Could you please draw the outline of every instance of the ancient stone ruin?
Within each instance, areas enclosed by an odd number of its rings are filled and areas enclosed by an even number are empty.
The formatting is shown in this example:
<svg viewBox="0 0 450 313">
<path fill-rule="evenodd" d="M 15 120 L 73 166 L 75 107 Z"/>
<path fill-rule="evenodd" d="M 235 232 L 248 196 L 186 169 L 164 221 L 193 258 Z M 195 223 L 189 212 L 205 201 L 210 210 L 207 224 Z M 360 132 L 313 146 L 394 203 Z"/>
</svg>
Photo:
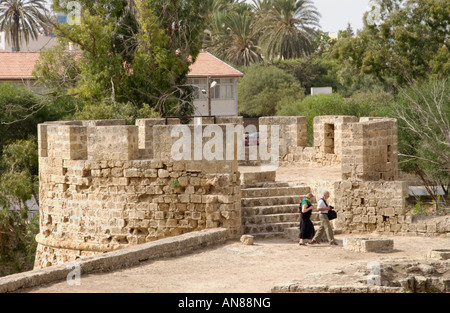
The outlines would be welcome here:
<svg viewBox="0 0 450 313">
<path fill-rule="evenodd" d="M 278 150 L 278 166 L 339 166 L 341 174 L 338 179 L 331 180 L 318 177 L 313 181 L 301 184 L 276 181 L 276 170 L 265 170 L 266 159 L 248 159 L 254 146 L 245 147 L 244 159 L 240 158 L 239 149 L 243 138 L 239 132 L 233 132 L 230 141 L 230 126 L 244 125 L 241 117 L 206 117 L 201 119 L 200 129 L 206 132 L 208 125 L 216 125 L 223 131 L 215 135 L 215 146 L 211 148 L 212 135 L 196 139 L 196 122 L 184 126 L 188 130 L 192 147 L 210 148 L 224 157 L 209 160 L 195 157 L 195 149 L 187 151 L 193 158 L 180 160 L 173 157 L 173 148 L 182 134 L 176 131 L 181 124 L 180 119 L 138 119 L 135 125 L 128 125 L 121 120 L 49 122 L 38 126 L 40 181 L 40 232 L 36 238 L 38 243 L 35 268 L 42 268 L 77 259 L 194 231 L 216 228 L 226 228 L 228 238 L 234 238 L 242 234 L 288 236 L 289 229 L 298 230 L 298 217 L 297 208 L 301 197 L 310 191 L 317 195 L 325 186 L 332 194 L 332 200 L 339 216 L 334 225 L 344 232 L 379 232 L 385 234 L 408 234 L 449 235 L 449 223 L 418 224 L 405 212 L 408 187 L 406 183 L 398 180 L 397 123 L 395 119 L 379 118 L 358 118 L 350 116 L 319 116 L 314 119 L 314 147 L 307 147 L 306 117 L 265 117 L 259 119 L 259 127 L 268 126 L 267 141 L 271 151 Z M 260 169 L 242 170 L 248 165 L 262 165 Z M 273 138 L 271 133 L 275 128 L 277 132 Z M 274 150 L 274 137 L 278 147 Z"/>
</svg>

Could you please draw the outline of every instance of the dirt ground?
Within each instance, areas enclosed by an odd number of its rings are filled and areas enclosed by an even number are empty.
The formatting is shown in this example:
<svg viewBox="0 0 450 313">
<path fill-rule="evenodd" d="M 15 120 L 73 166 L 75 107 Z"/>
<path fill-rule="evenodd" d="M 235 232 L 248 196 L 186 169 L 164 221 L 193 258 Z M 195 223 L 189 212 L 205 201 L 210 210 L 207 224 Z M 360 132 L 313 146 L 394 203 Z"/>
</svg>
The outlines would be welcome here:
<svg viewBox="0 0 450 313">
<path fill-rule="evenodd" d="M 311 285 L 316 283 L 337 285 L 354 283 L 346 274 L 352 275 L 357 268 L 366 268 L 370 262 L 399 261 L 414 259 L 424 259 L 430 249 L 450 249 L 450 238 L 408 237 L 391 237 L 394 241 L 394 251 L 387 253 L 361 253 L 344 250 L 342 246 L 342 239 L 352 235 L 336 235 L 340 246 L 331 246 L 325 243 L 315 246 L 300 246 L 295 242 L 282 239 L 268 239 L 257 241 L 251 246 L 242 245 L 238 240 L 230 240 L 224 244 L 204 249 L 187 255 L 146 262 L 139 266 L 108 273 L 81 275 L 81 286 L 70 286 L 65 281 L 21 292 L 46 293 L 52 292 L 65 293 L 92 293 L 96 292 L 133 293 L 260 293 L 270 292 L 276 284 L 298 281 Z M 369 237 L 374 235 L 363 235 Z"/>
</svg>

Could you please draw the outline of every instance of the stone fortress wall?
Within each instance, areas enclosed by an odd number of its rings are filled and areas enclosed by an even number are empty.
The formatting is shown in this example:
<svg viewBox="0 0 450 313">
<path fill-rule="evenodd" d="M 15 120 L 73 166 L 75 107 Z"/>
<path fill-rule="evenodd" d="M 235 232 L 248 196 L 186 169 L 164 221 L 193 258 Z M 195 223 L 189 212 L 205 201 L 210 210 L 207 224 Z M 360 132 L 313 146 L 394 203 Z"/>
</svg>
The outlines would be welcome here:
<svg viewBox="0 0 450 313">
<path fill-rule="evenodd" d="M 398 146 L 397 123 L 396 119 L 372 117 L 334 116 L 316 116 L 314 120 L 314 147 L 306 147 L 306 117 L 287 117 L 261 118 L 259 123 L 279 123 L 282 140 L 280 140 L 280 164 L 318 167 L 335 166 L 340 167 L 340 179 L 330 180 L 325 177 L 318 177 L 314 180 L 307 182 L 313 194 L 319 197 L 326 188 L 331 194 L 330 204 L 335 206 L 339 217 L 333 224 L 344 232 L 362 233 L 375 231 L 382 234 L 395 235 L 421 235 L 434 236 L 450 234 L 450 228 L 449 217 L 421 219 L 406 213 L 409 191 L 407 182 L 398 180 Z"/>
<path fill-rule="evenodd" d="M 192 231 L 221 227 L 228 229 L 228 235 L 233 236 L 241 232 L 239 172 L 236 159 L 229 161 L 174 161 L 161 150 L 167 146 L 158 144 L 169 139 L 160 137 L 161 132 L 170 134 L 173 121 L 163 119 L 138 120 L 135 125 L 126 125 L 123 120 L 65 122 L 47 123 L 39 125 L 38 131 L 40 171 L 40 232 L 37 237 L 38 246 L 35 267 L 40 268 L 63 262 L 72 261 L 79 257 L 93 255 Z M 152 154 L 164 154 L 165 158 L 151 158 Z M 149 145 L 152 136 L 157 145 Z M 158 125 L 154 136 L 152 131 Z"/>
<path fill-rule="evenodd" d="M 248 165 L 246 160 L 238 160 L 237 152 L 238 138 L 235 133 L 231 142 L 235 152 L 232 159 L 224 157 L 220 160 L 173 160 L 171 150 L 178 138 L 171 135 L 180 124 L 180 119 L 138 119 L 135 125 L 126 125 L 124 120 L 52 122 L 39 125 L 38 132 L 40 172 L 40 229 L 35 267 L 40 268 L 134 245 L 204 229 L 225 228 L 230 238 L 242 234 L 241 209 L 241 180 L 238 165 Z M 259 126 L 277 125 L 279 129 L 279 165 L 320 166 L 341 166 L 341 178 L 335 181 L 325 181 L 319 176 L 316 183 L 310 186 L 314 194 L 319 195 L 325 184 L 332 194 L 332 204 L 336 206 L 339 217 L 335 224 L 345 232 L 362 232 L 377 231 L 389 234 L 413 234 L 444 235 L 450 232 L 449 225 L 436 223 L 425 227 L 414 224 L 411 216 L 405 214 L 408 185 L 398 180 L 397 123 L 395 119 L 381 118 L 358 118 L 350 116 L 319 116 L 314 119 L 314 147 L 307 147 L 306 117 L 265 117 L 259 119 Z M 222 131 L 223 154 L 229 150 L 230 139 L 226 138 L 228 125 L 244 125 L 241 117 L 203 117 L 201 128 L 203 132 L 208 125 L 217 124 Z M 201 138 L 201 145 L 205 146 L 210 138 Z M 188 128 L 195 137 L 194 125 L 190 124 Z M 265 164 L 256 159 L 251 165 Z M 192 136 L 192 146 L 196 142 Z"/>
</svg>

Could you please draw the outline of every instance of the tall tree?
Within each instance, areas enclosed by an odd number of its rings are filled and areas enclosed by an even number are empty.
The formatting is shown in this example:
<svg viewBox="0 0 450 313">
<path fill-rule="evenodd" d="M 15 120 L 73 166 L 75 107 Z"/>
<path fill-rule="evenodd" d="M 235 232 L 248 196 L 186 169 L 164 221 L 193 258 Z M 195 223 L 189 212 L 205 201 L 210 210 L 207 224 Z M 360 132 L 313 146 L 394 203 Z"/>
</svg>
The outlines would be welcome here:
<svg viewBox="0 0 450 313">
<path fill-rule="evenodd" d="M 20 41 L 25 40 L 27 44 L 31 38 L 36 39 L 41 29 L 45 29 L 47 25 L 46 20 L 46 15 L 45 0 L 0 0 L 0 31 L 5 31 L 7 40 L 12 43 L 12 47 L 13 51 L 20 51 Z"/>
<path fill-rule="evenodd" d="M 431 74 L 435 75 L 448 76 L 450 69 L 450 42 L 448 38 L 450 2 L 440 0 L 378 0 L 376 9 L 366 13 L 364 19 L 365 23 L 364 28 L 356 37 L 349 37 L 338 41 L 333 50 L 333 54 L 344 66 L 345 72 L 342 72 L 342 77 L 351 80 L 357 79 L 365 74 L 369 74 L 383 82 L 388 82 L 394 80 L 401 84 L 405 84 L 414 79 L 422 79 Z"/>
<path fill-rule="evenodd" d="M 402 170 L 416 174 L 421 179 L 429 194 L 435 201 L 437 209 L 439 205 L 439 199 L 436 195 L 436 185 L 441 187 L 447 196 L 450 188 L 450 95 L 448 91 L 450 84 L 448 78 L 433 80 L 419 84 L 415 83 L 405 89 L 401 88 L 397 102 L 393 107 L 395 116 L 399 121 L 399 148 L 401 160 L 400 165 Z"/>
<path fill-rule="evenodd" d="M 115 0 L 111 1 L 101 0 L 79 0 L 81 6 L 79 23 L 72 25 L 55 23 L 54 28 L 63 43 L 74 42 L 82 51 L 77 57 L 78 66 L 75 84 L 69 91 L 90 105 L 124 103 L 129 103 L 138 108 L 142 108 L 146 104 L 162 115 L 179 114 L 189 110 L 191 99 L 190 87 L 184 87 L 190 63 L 196 58 L 201 47 L 204 28 L 204 20 L 206 5 L 200 0 Z M 62 1 L 54 0 L 54 9 L 60 9 Z"/>
<path fill-rule="evenodd" d="M 212 44 L 209 50 L 218 57 L 238 66 L 248 66 L 263 61 L 262 57 L 260 53 L 260 49 L 257 45 L 257 37 L 258 35 L 254 27 L 254 14 L 251 12 L 245 12 L 240 14 L 236 12 L 231 12 L 226 14 L 218 12 L 214 16 L 214 30 L 212 34 Z"/>
<path fill-rule="evenodd" d="M 266 58 L 270 60 L 276 58 L 282 58 L 286 59 L 303 57 L 313 52 L 315 36 L 316 32 L 315 27 L 319 27 L 319 21 L 320 15 L 311 0 L 272 0 L 270 9 L 265 1 L 257 1 L 258 7 L 264 8 L 264 13 L 259 20 L 258 27 L 261 32 L 259 43 Z"/>
</svg>

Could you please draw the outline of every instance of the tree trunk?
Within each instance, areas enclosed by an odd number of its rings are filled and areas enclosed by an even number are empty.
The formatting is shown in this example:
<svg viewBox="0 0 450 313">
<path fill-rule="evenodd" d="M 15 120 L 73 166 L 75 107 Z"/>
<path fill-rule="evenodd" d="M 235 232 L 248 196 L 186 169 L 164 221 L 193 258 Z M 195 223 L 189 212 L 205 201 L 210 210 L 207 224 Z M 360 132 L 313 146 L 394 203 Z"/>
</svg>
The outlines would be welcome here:
<svg viewBox="0 0 450 313">
<path fill-rule="evenodd" d="M 20 51 L 19 36 L 20 25 L 19 22 L 19 17 L 20 16 L 16 15 L 14 17 L 14 21 L 13 30 L 14 28 L 12 39 L 12 47 L 13 51 L 19 52 Z"/>
</svg>

